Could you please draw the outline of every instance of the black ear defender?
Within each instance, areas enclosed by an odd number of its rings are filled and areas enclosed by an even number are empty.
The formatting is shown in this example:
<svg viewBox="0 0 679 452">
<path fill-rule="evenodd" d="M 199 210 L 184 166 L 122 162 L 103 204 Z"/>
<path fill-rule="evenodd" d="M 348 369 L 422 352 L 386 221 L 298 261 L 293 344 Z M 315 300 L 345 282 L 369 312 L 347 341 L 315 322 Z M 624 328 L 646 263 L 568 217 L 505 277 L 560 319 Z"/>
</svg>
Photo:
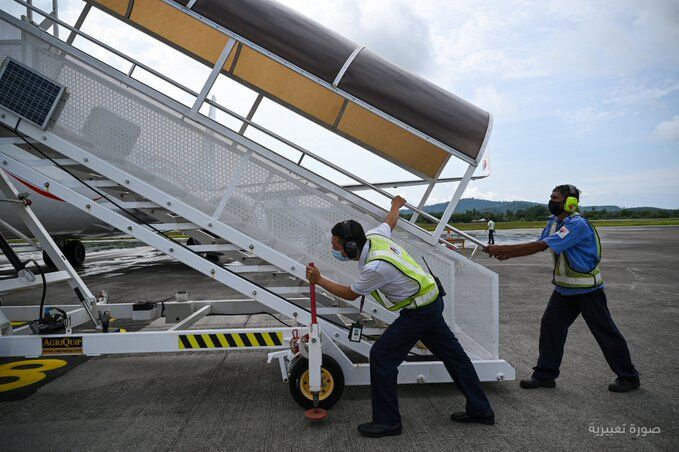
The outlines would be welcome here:
<svg viewBox="0 0 679 452">
<path fill-rule="evenodd" d="M 344 251 L 346 255 L 349 259 L 355 259 L 359 256 L 359 252 L 358 245 L 355 240 L 351 231 L 350 220 L 346 220 L 342 223 L 344 246 Z"/>
</svg>

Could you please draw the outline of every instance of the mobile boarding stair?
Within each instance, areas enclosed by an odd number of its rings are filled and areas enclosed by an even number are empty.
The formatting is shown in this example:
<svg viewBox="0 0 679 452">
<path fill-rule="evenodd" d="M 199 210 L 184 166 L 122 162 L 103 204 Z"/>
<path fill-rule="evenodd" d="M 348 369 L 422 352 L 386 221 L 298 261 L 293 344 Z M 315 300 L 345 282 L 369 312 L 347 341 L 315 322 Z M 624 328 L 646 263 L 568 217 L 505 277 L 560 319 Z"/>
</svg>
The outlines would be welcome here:
<svg viewBox="0 0 679 452">
<path fill-rule="evenodd" d="M 62 334 L 35 334 L 28 325 L 13 327 L 8 323 L 35 319 L 35 306 L 1 306 L 0 356 L 37 356 L 62 353 L 101 354 L 230 350 L 270 350 L 269 361 L 276 360 L 298 403 L 309 407 L 315 395 L 325 407 L 337 402 L 343 385 L 369 385 L 369 355 L 372 342 L 397 315 L 368 297 L 362 315 L 365 327 L 359 342 L 349 340 L 349 325 L 359 318 L 359 301 L 346 301 L 318 292 L 318 325 L 312 328 L 312 309 L 304 266 L 311 261 L 334 280 L 349 284 L 357 274 L 356 264 L 336 262 L 330 254 L 329 231 L 335 223 L 351 217 L 370 229 L 383 221 L 387 211 L 358 194 L 365 190 L 388 199 L 387 187 L 421 184 L 427 187 L 411 221 L 400 220 L 393 237 L 419 261 L 423 256 L 448 293 L 444 315 L 473 362 L 482 381 L 514 380 L 514 369 L 498 356 L 498 275 L 450 248 L 439 236 L 447 228 L 479 245 L 478 241 L 447 225 L 451 213 L 482 160 L 491 126 L 491 115 L 400 69 L 271 0 L 226 2 L 151 0 L 146 1 L 108 0 L 84 2 L 81 14 L 72 26 L 59 19 L 57 1 L 48 12 L 25 1 L 14 0 L 14 9 L 0 10 L 0 120 L 3 138 L 0 144 L 0 195 L 13 204 L 32 233 L 31 243 L 45 250 L 57 267 L 54 274 L 37 275 L 17 257 L 17 276 L 10 281 L 0 279 L 0 292 L 39 285 L 44 275 L 52 282 L 67 281 L 77 294 L 76 304 L 60 306 L 68 319 Z M 243 301 L 175 301 L 189 311 L 164 331 L 103 332 L 102 323 L 111 316 L 121 319 L 157 318 L 159 306 L 141 313 L 131 304 L 109 303 L 105 295 L 95 298 L 55 245 L 30 208 L 24 185 L 46 193 L 149 245 L 243 295 Z M 409 171 L 416 180 L 380 184 L 367 182 L 252 120 L 263 98 L 274 101 Z M 80 30 L 95 8 L 149 34 L 212 68 L 199 93 Z M 291 327 L 202 329 L 195 325 L 206 315 L 264 312 L 288 317 Z M 208 96 L 218 77 L 228 77 L 259 93 L 249 113 L 243 117 Z M 402 363 L 399 374 L 400 383 L 450 382 L 446 369 L 425 350 L 415 349 L 418 359 Z M 421 210 L 436 183 L 458 181 L 449 206 L 440 220 Z M 140 69 L 193 98 L 189 106 L 134 77 Z M 297 151 L 300 159 L 287 158 L 247 136 L 251 128 Z M 129 63 L 126 70 L 117 69 L 78 48 L 84 41 Z M 350 177 L 352 184 L 338 185 L 305 166 L 309 160 Z M 441 179 L 440 174 L 452 156 L 467 165 L 462 178 Z M 240 120 L 238 131 L 204 115 L 207 106 Z M 186 243 L 168 237 L 166 231 L 183 230 L 193 239 Z M 437 222 L 432 233 L 414 224 L 418 216 Z M 283 276 L 264 286 L 255 277 L 265 272 Z M 268 27 L 255 28 L 256 18 L 269 20 Z M 221 262 L 216 260 L 205 253 L 221 253 Z M 87 324 L 97 332 L 82 332 Z"/>
</svg>

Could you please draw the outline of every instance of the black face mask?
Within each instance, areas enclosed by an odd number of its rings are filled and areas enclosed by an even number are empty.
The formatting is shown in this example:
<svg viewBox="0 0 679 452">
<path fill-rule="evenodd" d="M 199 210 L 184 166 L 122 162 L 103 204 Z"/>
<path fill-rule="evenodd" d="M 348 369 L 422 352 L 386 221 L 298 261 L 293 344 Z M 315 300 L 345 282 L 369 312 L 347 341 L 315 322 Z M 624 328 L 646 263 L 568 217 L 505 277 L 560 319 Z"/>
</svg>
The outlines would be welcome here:
<svg viewBox="0 0 679 452">
<path fill-rule="evenodd" d="M 563 205 L 562 207 L 561 203 L 550 200 L 548 203 L 548 208 L 551 214 L 557 216 L 564 212 Z"/>
</svg>

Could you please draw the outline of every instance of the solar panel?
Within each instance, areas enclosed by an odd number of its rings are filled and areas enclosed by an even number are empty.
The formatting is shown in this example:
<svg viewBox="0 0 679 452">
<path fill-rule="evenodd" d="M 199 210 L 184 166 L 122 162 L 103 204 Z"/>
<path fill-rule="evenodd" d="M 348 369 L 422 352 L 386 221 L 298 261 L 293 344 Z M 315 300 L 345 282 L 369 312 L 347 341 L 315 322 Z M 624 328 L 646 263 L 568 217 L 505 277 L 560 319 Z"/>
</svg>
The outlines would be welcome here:
<svg viewBox="0 0 679 452">
<path fill-rule="evenodd" d="M 65 87 L 54 82 L 10 58 L 6 58 L 0 70 L 0 105 L 16 114 L 22 118 L 45 130 L 55 109 L 65 90 Z"/>
</svg>

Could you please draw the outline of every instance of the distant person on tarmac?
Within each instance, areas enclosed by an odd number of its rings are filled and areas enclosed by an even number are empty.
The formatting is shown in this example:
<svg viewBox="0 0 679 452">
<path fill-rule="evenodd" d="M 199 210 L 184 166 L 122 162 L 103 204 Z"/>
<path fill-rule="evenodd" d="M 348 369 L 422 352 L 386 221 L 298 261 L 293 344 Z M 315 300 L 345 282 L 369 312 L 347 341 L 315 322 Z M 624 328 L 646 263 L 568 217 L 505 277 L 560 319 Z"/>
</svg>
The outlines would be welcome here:
<svg viewBox="0 0 679 452">
<path fill-rule="evenodd" d="M 599 264 L 601 257 L 601 243 L 596 229 L 576 211 L 579 203 L 580 191 L 572 185 L 558 185 L 553 191 L 548 205 L 551 215 L 538 241 L 515 245 L 488 245 L 484 251 L 501 260 L 534 254 L 549 248 L 554 256 L 553 284 L 555 288 L 541 320 L 539 344 L 539 357 L 531 378 L 521 380 L 520 385 L 523 389 L 554 388 L 562 359 L 568 328 L 581 313 L 600 347 L 608 364 L 618 378 L 607 388 L 613 392 L 629 392 L 640 387 L 639 374 L 632 363 L 627 343 L 612 319 L 609 311 Z"/>
<path fill-rule="evenodd" d="M 495 226 L 495 222 L 490 218 L 487 224 L 488 238 L 488 244 L 493 244 L 495 243 L 494 238 Z"/>
</svg>

